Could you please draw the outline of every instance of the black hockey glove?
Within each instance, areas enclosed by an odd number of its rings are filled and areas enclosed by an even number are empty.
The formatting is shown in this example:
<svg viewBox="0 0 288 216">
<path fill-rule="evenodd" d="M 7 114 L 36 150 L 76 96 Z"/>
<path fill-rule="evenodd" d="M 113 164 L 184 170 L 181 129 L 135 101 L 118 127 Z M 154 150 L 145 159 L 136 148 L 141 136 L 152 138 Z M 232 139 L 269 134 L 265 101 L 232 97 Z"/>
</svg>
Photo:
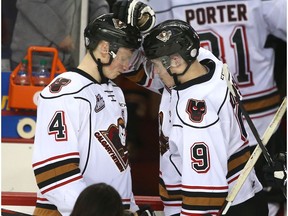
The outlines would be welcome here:
<svg viewBox="0 0 288 216">
<path fill-rule="evenodd" d="M 156 216 L 154 211 L 149 205 L 145 205 L 143 206 L 139 206 L 139 210 L 137 212 L 138 216 Z"/>
<path fill-rule="evenodd" d="M 280 188 L 284 186 L 285 188 L 287 179 L 286 166 L 286 154 L 282 153 L 278 153 L 280 154 L 276 156 L 278 157 L 275 157 L 274 162 L 272 165 L 273 166 L 266 165 L 263 167 L 264 177 L 268 186 Z"/>
<path fill-rule="evenodd" d="M 127 24 L 138 27 L 140 31 L 144 34 L 148 32 L 152 29 L 155 24 L 156 19 L 155 17 L 155 13 L 151 7 L 140 1 L 136 0 L 123 0 L 121 1 L 116 1 L 113 6 L 112 10 L 115 18 L 116 18 Z"/>
</svg>

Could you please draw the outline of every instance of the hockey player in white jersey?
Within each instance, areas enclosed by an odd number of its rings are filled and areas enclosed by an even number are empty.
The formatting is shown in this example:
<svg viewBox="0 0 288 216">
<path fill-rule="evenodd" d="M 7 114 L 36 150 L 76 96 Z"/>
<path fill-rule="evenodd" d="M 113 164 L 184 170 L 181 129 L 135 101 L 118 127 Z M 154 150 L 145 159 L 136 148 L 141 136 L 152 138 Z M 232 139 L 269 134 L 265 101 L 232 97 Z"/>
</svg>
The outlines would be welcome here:
<svg viewBox="0 0 288 216">
<path fill-rule="evenodd" d="M 223 62 L 228 64 L 231 72 L 242 93 L 244 106 L 252 120 L 261 138 L 279 107 L 281 99 L 275 80 L 275 73 L 287 73 L 284 67 L 281 71 L 274 71 L 275 68 L 279 69 L 275 62 L 275 53 L 272 47 L 267 46 L 267 40 L 268 36 L 272 35 L 286 42 L 287 40 L 287 0 L 213 0 L 167 0 L 163 1 L 155 0 L 146 1 L 142 0 L 152 7 L 156 15 L 156 23 L 160 23 L 168 19 L 179 19 L 188 22 L 199 34 L 201 46 L 207 48 L 218 58 Z M 278 130 L 268 143 L 267 148 L 272 156 L 280 151 L 286 151 L 286 145 L 282 132 Z M 269 193 L 265 193 L 270 203 L 282 203 L 285 199 L 280 190 L 273 190 Z M 261 182 L 265 187 L 265 182 L 263 178 L 262 167 L 265 162 L 263 156 L 256 165 L 255 169 Z M 250 145 L 254 147 L 258 144 L 245 118 L 244 123 L 246 130 L 249 135 Z M 278 209 L 271 207 L 269 216 L 276 215 Z M 271 186 L 264 189 L 270 191 Z M 284 57 L 283 61 L 287 61 Z"/>
<path fill-rule="evenodd" d="M 164 211 L 165 215 L 179 215 L 181 211 L 183 200 L 181 189 L 181 169 L 182 163 L 180 158 L 171 153 L 169 149 L 169 138 L 171 138 L 171 124 L 172 118 L 171 113 L 174 109 L 174 103 L 171 104 L 171 88 L 178 82 L 176 78 L 173 80 L 166 70 L 153 70 L 157 73 L 150 73 L 154 65 L 146 60 L 143 67 L 131 73 L 125 74 L 128 78 L 147 88 L 162 92 L 161 102 L 159 112 L 159 117 L 160 155 L 160 193 L 164 206 Z M 238 196 L 238 200 L 234 202 L 233 206 L 228 215 L 251 215 L 256 213 L 254 207 L 255 202 L 259 201 L 260 206 L 264 207 L 262 212 L 256 212 L 261 214 L 266 215 L 267 206 L 258 193 L 254 198 L 254 193 L 258 192 L 262 189 L 256 177 L 254 172 L 252 172 L 247 182 Z M 231 155 L 233 162 L 237 161 L 234 168 L 229 171 L 228 180 L 230 185 L 226 187 L 226 192 L 231 188 L 238 176 L 241 169 L 249 157 L 249 152 L 248 141 L 238 140 L 238 146 L 234 147 L 234 151 L 240 151 L 235 158 Z M 166 52 L 167 54 L 177 50 L 177 46 L 181 40 L 181 45 L 185 44 L 187 47 L 194 43 L 185 38 L 181 38 L 179 31 L 179 41 L 175 36 L 168 42 L 177 44 L 174 46 L 166 46 L 163 50 L 159 49 L 156 35 L 151 38 L 149 32 L 144 44 L 144 48 L 147 52 L 147 42 L 148 44 L 148 55 L 156 56 L 158 50 L 162 54 Z M 124 21 L 134 12 L 130 10 L 129 2 L 117 2 L 113 10 L 116 15 Z M 200 54 L 197 59 L 201 60 L 207 58 L 205 61 L 219 62 L 219 60 L 209 52 L 200 48 Z M 215 216 L 221 205 L 218 198 L 218 206 L 214 206 L 214 212 L 208 209 L 210 204 L 202 203 L 202 205 L 206 205 L 202 211 L 211 213 Z M 196 210 L 196 214 L 189 212 L 184 212 L 185 215 L 196 215 L 204 213 L 200 210 Z M 169 63 L 169 58 L 163 58 L 163 63 Z M 141 55 L 138 55 L 134 63 L 140 60 Z M 225 192 L 222 195 L 222 204 L 226 196 Z M 167 25 L 167 30 L 163 35 L 170 33 Z M 198 53 L 193 50 L 196 59 Z M 164 83 L 159 81 L 159 75 Z M 208 192 L 214 189 L 208 187 Z M 200 199 L 198 204 L 202 209 Z M 164 36 L 163 43 L 167 42 Z M 135 5 L 137 1 L 130 3 Z M 240 144 L 244 144 L 241 150 Z M 251 201 L 245 201 L 252 197 Z M 143 68 L 147 71 L 144 74 Z M 133 8 L 137 11 L 137 6 Z M 139 68 L 139 64 L 137 64 L 136 68 Z M 153 47 L 151 51 L 149 46 Z M 208 197 L 212 195 L 207 193 Z M 225 155 L 226 160 L 229 159 Z M 154 61 L 155 65 L 158 63 Z"/>
<path fill-rule="evenodd" d="M 168 78 L 163 78 L 167 71 L 174 80 L 175 86 L 172 90 L 170 106 L 170 119 L 172 126 L 169 133 L 169 149 L 165 149 L 168 153 L 169 160 L 164 160 L 174 168 L 174 173 L 162 172 L 163 190 L 162 198 L 165 206 L 165 215 L 202 215 L 206 214 L 217 215 L 229 191 L 236 181 L 250 154 L 249 141 L 242 120 L 242 115 L 234 98 L 229 92 L 227 85 L 222 73 L 223 63 L 215 58 L 211 59 L 196 60 L 199 51 L 200 43 L 197 33 L 188 23 L 178 20 L 168 20 L 153 28 L 145 38 L 143 45 L 146 57 L 152 61 L 154 66 L 154 72 L 160 76 L 164 82 Z M 262 188 L 253 170 L 247 179 L 227 215 L 268 215 L 267 203 L 261 197 L 260 192 Z M 255 202 L 258 206 L 255 210 Z"/>
<path fill-rule="evenodd" d="M 148 59 L 148 62 L 144 54 L 142 55 L 139 53 L 137 61 L 133 64 L 134 69 L 139 62 L 143 63 L 142 67 L 138 70 L 131 72 L 125 73 L 126 78 L 148 89 L 161 95 L 161 99 L 159 107 L 158 119 L 159 127 L 159 151 L 160 155 L 159 160 L 159 194 L 162 200 L 164 208 L 164 215 L 174 215 L 178 213 L 182 203 L 182 196 L 179 196 L 179 191 L 174 192 L 172 191 L 167 192 L 165 184 L 166 183 L 166 185 L 170 184 L 170 179 L 172 182 L 179 176 L 179 172 L 171 161 L 172 156 L 169 150 L 169 141 L 170 131 L 172 126 L 171 121 L 171 111 L 175 109 L 171 105 L 171 92 L 175 85 L 173 78 L 169 75 L 167 71 L 163 71 L 153 72 L 154 66 Z M 197 56 L 197 60 L 200 61 L 204 59 L 210 59 L 216 61 L 218 61 L 216 57 L 209 51 L 203 48 L 199 48 L 199 55 Z M 167 179 L 164 184 L 163 178 Z"/>
<path fill-rule="evenodd" d="M 135 212 L 139 209 L 135 202 L 132 190 L 131 176 L 126 143 L 125 144 L 127 117 L 127 108 L 122 90 L 110 80 L 120 75 L 128 66 L 134 50 L 139 49 L 141 42 L 141 37 L 139 29 L 125 24 L 119 20 L 113 18 L 111 14 L 106 14 L 90 22 L 84 31 L 85 44 L 88 51 L 78 67 L 56 77 L 40 94 L 37 112 L 37 121 L 33 157 L 33 167 L 37 184 L 39 188 L 36 207 L 33 215 L 61 215 L 66 216 L 70 215 L 74 204 L 81 191 L 88 186 L 95 183 L 104 182 L 114 187 L 120 194 L 125 208 Z"/>
</svg>

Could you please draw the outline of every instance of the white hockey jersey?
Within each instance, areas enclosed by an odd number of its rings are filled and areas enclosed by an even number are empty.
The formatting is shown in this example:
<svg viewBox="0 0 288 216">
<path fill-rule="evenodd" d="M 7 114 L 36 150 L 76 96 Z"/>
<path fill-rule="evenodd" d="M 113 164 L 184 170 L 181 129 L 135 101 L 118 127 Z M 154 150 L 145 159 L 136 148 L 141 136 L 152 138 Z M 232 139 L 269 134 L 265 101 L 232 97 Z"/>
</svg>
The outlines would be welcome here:
<svg viewBox="0 0 288 216">
<path fill-rule="evenodd" d="M 280 104 L 280 98 L 273 73 L 275 57 L 272 47 L 265 47 L 267 36 L 271 34 L 285 41 L 287 34 L 287 0 L 268 0 L 264 1 L 258 0 L 225 0 L 221 1 L 217 0 L 168 0 L 164 1 L 154 0 L 150 0 L 146 2 L 156 11 L 156 22 L 159 23 L 168 19 L 180 19 L 189 22 L 194 29 L 198 32 L 201 42 L 201 46 L 208 49 L 223 62 L 228 64 L 231 72 L 239 86 L 243 97 L 243 102 L 245 107 L 253 121 L 261 138 Z M 245 127 L 249 135 L 250 144 L 255 145 L 257 142 L 252 133 L 246 121 L 244 121 Z"/>
<path fill-rule="evenodd" d="M 209 213 L 213 215 L 217 215 L 219 210 L 223 204 L 228 192 L 234 185 L 242 169 L 250 156 L 250 147 L 241 117 L 241 112 L 231 93 L 229 92 L 226 81 L 222 72 L 223 62 L 205 59 L 200 62 L 208 68 L 209 72 L 205 75 L 189 81 L 178 86 L 172 90 L 172 94 L 171 107 L 175 107 L 171 114 L 172 126 L 169 136 L 169 151 L 172 156 L 169 160 L 176 165 L 181 177 L 181 184 L 177 181 L 173 184 L 166 185 L 166 189 L 174 193 L 178 189 L 182 195 L 182 204 L 181 215 L 196 215 Z M 253 170 L 239 192 L 232 205 L 241 203 L 254 196 L 255 193 L 260 191 L 262 187 L 257 178 Z M 167 179 L 163 179 L 165 183 Z"/>
<path fill-rule="evenodd" d="M 37 115 L 37 124 L 34 147 L 33 158 L 33 167 L 36 179 L 39 189 L 35 214 L 40 215 L 47 215 L 49 212 L 52 215 L 70 215 L 75 202 L 81 191 L 86 187 L 94 183 L 104 182 L 112 186 L 118 191 L 122 198 L 124 207 L 133 211 L 138 210 L 133 196 L 131 178 L 126 141 L 127 108 L 122 90 L 111 81 L 103 84 L 98 84 L 91 76 L 76 68 L 75 71 L 63 73 L 55 78 L 40 94 Z"/>
<path fill-rule="evenodd" d="M 250 155 L 248 141 L 245 136 L 241 136 L 241 128 L 236 121 L 237 119 L 231 106 L 227 85 L 222 73 L 222 63 L 206 49 L 200 47 L 197 59 L 210 68 L 210 73 L 206 75 L 207 79 L 197 82 L 201 87 L 194 86 L 198 91 L 192 93 L 188 90 L 187 97 L 198 95 L 199 90 L 208 97 L 212 104 L 223 104 L 225 108 L 212 106 L 211 111 L 212 115 L 218 115 L 216 123 L 209 128 L 205 126 L 199 129 L 196 127 L 188 127 L 179 132 L 180 128 L 172 126 L 175 122 L 185 125 L 182 121 L 181 115 L 186 116 L 182 112 L 179 119 L 174 111 L 175 107 L 182 111 L 179 106 L 177 92 L 183 92 L 187 90 L 172 90 L 164 86 L 157 74 L 152 73 L 153 67 L 148 60 L 144 65 L 146 73 L 142 70 L 136 74 L 130 73 L 126 75 L 136 82 L 132 77 L 137 77 L 137 83 L 151 90 L 162 94 L 159 110 L 159 134 L 160 156 L 160 168 L 159 172 L 160 178 L 159 186 L 161 198 L 163 202 L 165 215 L 170 215 L 179 214 L 182 210 L 185 215 L 201 214 L 210 212 L 215 215 L 218 211 L 226 198 L 228 192 L 233 186 Z M 177 146 L 184 142 L 185 133 L 193 135 L 186 140 L 192 142 L 194 130 L 198 133 L 198 129 L 203 135 L 198 137 L 199 143 L 209 140 L 210 143 L 207 142 L 208 150 L 210 144 L 212 149 L 209 158 L 209 168 L 206 174 L 204 173 L 197 177 L 197 173 L 193 178 L 188 177 L 186 173 L 192 172 L 192 159 L 187 159 L 191 151 L 187 148 L 180 153 Z M 238 194 L 232 205 L 241 203 L 252 197 L 256 192 L 260 191 L 262 187 L 257 178 L 253 170 L 249 176 L 246 182 Z M 201 145 L 199 145 L 199 155 L 198 160 L 196 154 L 195 164 L 204 162 L 204 155 L 201 159 Z M 182 164 L 185 160 L 186 164 L 183 168 Z M 174 120 L 171 118 L 174 112 Z M 198 145 L 194 148 L 198 151 Z M 191 183 L 190 180 L 194 183 L 190 188 Z M 219 114 L 214 110 L 221 111 Z M 218 132 L 214 135 L 214 130 Z M 203 140 L 199 138 L 203 136 Z M 172 147 L 170 142 L 173 142 Z M 182 108 L 186 107 L 184 104 Z M 201 177 L 205 174 L 204 178 Z"/>
</svg>

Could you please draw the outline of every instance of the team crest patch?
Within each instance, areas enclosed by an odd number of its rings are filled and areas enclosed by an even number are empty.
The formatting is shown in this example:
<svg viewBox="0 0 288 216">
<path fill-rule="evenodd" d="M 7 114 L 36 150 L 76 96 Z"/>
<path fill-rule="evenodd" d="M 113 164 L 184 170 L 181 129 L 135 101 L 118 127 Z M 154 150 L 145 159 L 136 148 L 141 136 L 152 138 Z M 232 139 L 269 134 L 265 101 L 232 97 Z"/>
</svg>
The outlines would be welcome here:
<svg viewBox="0 0 288 216">
<path fill-rule="evenodd" d="M 127 25 L 125 23 L 118 19 L 113 18 L 112 20 L 113 20 L 114 27 L 117 29 L 127 28 Z"/>
<path fill-rule="evenodd" d="M 61 91 L 62 87 L 67 86 L 71 81 L 70 79 L 62 78 L 57 78 L 49 87 L 50 92 L 53 93 L 57 93 Z"/>
<path fill-rule="evenodd" d="M 206 108 L 206 104 L 204 100 L 189 99 L 186 108 L 186 112 L 188 113 L 189 117 L 192 122 L 198 123 L 202 122 L 203 118 L 206 113 L 207 109 Z"/>
<path fill-rule="evenodd" d="M 126 144 L 126 130 L 124 120 L 120 117 L 117 122 L 117 125 L 114 124 L 110 125 L 108 129 L 103 131 L 97 132 L 94 134 L 95 136 L 105 149 L 118 168 L 121 172 L 125 170 L 127 168 L 128 164 L 128 152 Z"/>
<path fill-rule="evenodd" d="M 173 33 L 169 30 L 170 31 L 163 31 L 158 35 L 155 37 L 163 42 L 167 42 L 170 38 L 172 34 Z"/>
<path fill-rule="evenodd" d="M 103 97 L 99 94 L 97 95 L 96 96 L 96 104 L 95 109 L 94 109 L 96 113 L 100 112 L 105 106 L 105 103 Z"/>
</svg>

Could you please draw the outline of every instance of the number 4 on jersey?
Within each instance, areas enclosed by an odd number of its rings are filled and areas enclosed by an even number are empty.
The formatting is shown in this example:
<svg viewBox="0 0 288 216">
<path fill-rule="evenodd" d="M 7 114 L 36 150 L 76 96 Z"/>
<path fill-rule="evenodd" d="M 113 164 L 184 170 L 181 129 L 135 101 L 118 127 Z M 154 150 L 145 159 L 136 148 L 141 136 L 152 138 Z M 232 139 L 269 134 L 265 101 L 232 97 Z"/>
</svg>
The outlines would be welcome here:
<svg viewBox="0 0 288 216">
<path fill-rule="evenodd" d="M 54 134 L 55 136 L 55 140 L 58 141 L 67 141 L 67 128 L 65 122 L 64 112 L 62 111 L 56 111 L 54 115 L 50 122 L 50 123 L 48 126 L 48 134 L 50 135 Z"/>
</svg>

